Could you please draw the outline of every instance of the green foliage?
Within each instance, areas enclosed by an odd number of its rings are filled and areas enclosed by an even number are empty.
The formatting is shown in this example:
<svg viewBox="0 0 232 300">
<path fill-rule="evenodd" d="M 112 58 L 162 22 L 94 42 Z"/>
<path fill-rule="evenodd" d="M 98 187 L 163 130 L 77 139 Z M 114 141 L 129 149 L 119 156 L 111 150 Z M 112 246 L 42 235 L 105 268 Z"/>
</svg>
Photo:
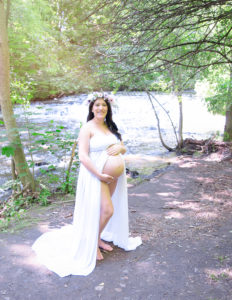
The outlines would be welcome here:
<svg viewBox="0 0 232 300">
<path fill-rule="evenodd" d="M 67 175 L 67 167 L 70 157 L 73 144 L 75 140 L 75 136 L 72 134 L 61 124 L 56 123 L 52 120 L 45 126 L 37 125 L 33 124 L 30 118 L 34 115 L 28 109 L 31 107 L 27 100 L 27 96 L 25 91 L 25 96 L 21 104 L 24 109 L 23 113 L 25 121 L 21 131 L 23 132 L 22 141 L 26 147 L 24 147 L 30 156 L 28 160 L 29 167 L 33 169 L 33 174 L 35 174 L 34 169 L 36 165 L 34 158 L 34 153 L 44 157 L 44 162 L 47 167 L 45 168 L 40 168 L 40 175 L 36 179 L 42 188 L 39 193 L 28 194 L 27 192 L 22 192 L 22 195 L 14 197 L 14 192 L 12 198 L 5 202 L 0 208 L 0 226 L 7 226 L 12 218 L 20 218 L 24 211 L 34 203 L 37 203 L 41 205 L 47 205 L 49 202 L 49 198 L 54 192 L 58 191 L 61 193 L 74 193 L 77 178 L 78 160 L 77 156 L 68 178 Z M 1 187 L 3 190 L 12 189 L 17 195 L 22 189 L 19 179 L 6 182 L 8 183 Z M 10 146 L 5 146 L 1 148 L 3 155 L 9 156 L 14 154 L 14 148 Z M 35 116 L 41 114 L 39 105 L 38 108 L 37 106 L 38 112 L 35 112 Z M 63 165 L 59 167 L 59 165 L 63 160 Z M 54 156 L 54 161 L 52 164 L 53 158 Z"/>
<path fill-rule="evenodd" d="M 20 181 L 17 179 L 15 180 L 9 180 L 3 184 L 0 188 L 3 190 L 13 189 L 11 190 L 16 191 L 19 189 L 20 189 L 20 185 L 21 185 Z"/>
<path fill-rule="evenodd" d="M 37 0 L 33 1 L 25 0 L 16 0 L 11 3 L 11 16 L 9 22 L 9 41 L 11 65 L 11 81 L 12 101 L 18 102 L 22 101 L 20 85 L 26 85 L 31 98 L 45 98 L 67 93 L 67 94 L 76 93 L 90 88 L 96 82 L 92 76 L 93 73 L 89 64 L 93 59 L 91 51 L 85 47 L 93 40 L 97 34 L 96 30 L 87 30 L 89 9 L 94 5 L 89 1 L 73 3 L 69 1 L 53 1 Z M 100 22 L 93 18 L 91 22 Z"/>
<path fill-rule="evenodd" d="M 223 140 L 226 142 L 226 141 L 230 141 L 230 137 L 229 133 L 225 131 L 224 134 Z"/>
<path fill-rule="evenodd" d="M 198 81 L 196 85 L 196 89 L 197 93 L 205 99 L 208 108 L 212 113 L 217 114 L 225 115 L 226 110 L 229 104 L 232 103 L 231 84 L 230 66 L 225 65 L 218 67 L 213 66 L 206 70 L 202 75 L 202 79 Z"/>
<path fill-rule="evenodd" d="M 29 205 L 30 199 L 26 198 L 26 199 L 22 196 L 21 196 L 16 199 L 13 198 L 8 201 L 7 202 L 0 205 L 0 219 L 3 223 L 3 219 L 8 221 L 9 222 L 14 218 L 20 219 L 23 215 L 25 211 L 25 207 Z"/>
<path fill-rule="evenodd" d="M 56 124 L 52 119 L 46 127 L 42 127 L 34 128 L 30 135 L 31 137 L 28 146 L 29 151 L 33 154 L 34 153 L 49 153 L 60 162 L 62 161 L 68 161 L 75 138 L 74 135 L 67 131 L 63 125 Z M 64 192 L 64 186 L 67 186 L 66 179 L 66 170 L 67 164 L 65 164 L 63 168 L 57 166 L 54 159 L 54 163 L 50 164 L 45 168 L 40 168 L 40 172 L 42 175 L 41 181 L 44 182 L 50 191 L 54 185 L 59 189 Z M 76 176 L 72 177 L 72 175 L 69 180 L 70 192 L 72 191 L 74 183 L 76 180 Z M 75 173 L 78 166 L 74 166 L 71 172 Z M 32 158 L 33 165 L 34 163 Z"/>
<path fill-rule="evenodd" d="M 178 81 L 179 88 L 183 87 L 188 89 L 193 87 L 194 83 L 192 76 L 198 65 L 221 63 L 222 58 L 226 59 L 230 49 L 227 42 L 231 37 L 231 22 L 227 15 L 230 11 L 230 7 L 226 4 L 219 7 L 213 4 L 206 8 L 199 4 L 199 12 L 190 2 L 174 4 L 170 1 L 127 1 L 122 5 L 118 2 L 105 0 L 101 1 L 93 1 L 47 0 L 16 0 L 11 3 L 11 16 L 9 22 L 9 41 L 11 57 L 11 79 L 12 101 L 19 102 L 23 101 L 21 85 L 26 86 L 28 98 L 44 98 L 103 88 L 113 90 L 151 90 L 170 91 L 170 77 L 167 71 L 172 68 Z M 219 89 L 216 94 L 212 94 L 208 102 L 211 110 L 218 111 L 223 103 L 224 93 Z M 182 18 L 183 4 L 186 14 L 186 18 Z M 220 43 L 226 42 L 222 52 Z M 133 12 L 139 9 L 139 15 Z"/>
<path fill-rule="evenodd" d="M 10 146 L 5 146 L 1 148 L 1 154 L 6 156 L 9 157 L 14 155 L 15 149 L 14 147 Z"/>
<path fill-rule="evenodd" d="M 37 200 L 38 201 L 40 205 L 45 206 L 47 205 L 49 201 L 48 198 L 50 195 L 51 197 L 51 193 L 45 186 L 40 192 L 38 197 Z"/>
<path fill-rule="evenodd" d="M 15 218 L 19 220 L 20 219 L 24 216 L 25 210 L 33 204 L 38 203 L 43 206 L 47 205 L 49 201 L 48 197 L 52 194 L 51 193 L 50 191 L 44 187 L 45 188 L 42 188 L 38 195 L 25 196 L 21 195 L 17 197 L 14 197 L 14 194 L 11 199 L 4 203 L 0 205 L 0 228 L 3 227 L 7 227 L 8 224 Z"/>
<path fill-rule="evenodd" d="M 75 184 L 77 180 L 77 176 L 76 175 L 78 167 L 79 169 L 79 164 L 77 161 L 74 165 L 71 170 L 71 177 L 70 175 L 67 170 L 66 173 L 66 180 L 62 183 L 61 184 L 59 188 L 63 193 L 75 194 Z"/>
<path fill-rule="evenodd" d="M 57 155 L 59 160 L 64 162 L 65 166 L 61 168 L 55 163 L 47 162 L 49 167 L 40 169 L 41 175 L 40 182 L 46 182 L 46 186 L 42 190 L 38 201 L 44 205 L 48 203 L 49 193 L 56 188 L 63 192 L 74 192 L 78 163 L 72 168 L 72 172 L 68 177 L 66 167 L 75 136 L 70 133 L 60 124 L 50 121 L 47 127 L 38 127 L 31 123 L 30 112 L 26 110 L 33 98 L 45 98 L 103 88 L 113 90 L 137 90 L 182 91 L 193 87 L 197 78 L 201 82 L 209 109 L 215 113 L 225 114 L 226 107 L 232 102 L 228 92 L 231 84 L 229 61 L 231 48 L 231 19 L 223 16 L 230 16 L 231 9 L 227 4 L 218 6 L 210 5 L 206 9 L 201 5 L 198 13 L 189 1 L 185 3 L 185 19 L 181 10 L 184 2 L 176 3 L 165 1 L 127 1 L 123 3 L 116 1 L 106 1 L 34 0 L 16 0 L 11 2 L 11 11 L 8 30 L 9 38 L 11 69 L 11 98 L 14 103 L 23 105 L 24 111 L 25 124 L 21 131 L 26 131 L 28 136 L 23 139 L 30 157 L 29 163 L 33 171 L 35 166 L 34 155 L 38 153 Z M 14 146 L 8 145 L 1 148 L 2 154 L 8 157 L 14 155 Z M 17 212 L 21 205 L 20 200 L 12 205 Z M 200 67 L 204 67 L 200 77 L 198 73 Z M 0 125 L 5 124 L 0 119 Z"/>
<path fill-rule="evenodd" d="M 32 87 L 28 85 L 29 84 L 25 82 L 21 82 L 17 80 L 12 80 L 11 83 L 12 92 L 11 93 L 11 99 L 13 103 L 16 103 L 21 104 L 25 106 L 29 105 L 31 98 L 32 100 L 33 95 L 33 91 Z"/>
<path fill-rule="evenodd" d="M 218 259 L 220 263 L 222 263 L 228 258 L 225 256 L 218 256 L 217 259 Z"/>
<path fill-rule="evenodd" d="M 229 277 L 230 276 L 226 273 L 222 273 L 224 272 L 221 273 L 217 275 L 213 274 L 210 274 L 210 278 L 214 281 L 217 281 L 225 279 Z"/>
</svg>

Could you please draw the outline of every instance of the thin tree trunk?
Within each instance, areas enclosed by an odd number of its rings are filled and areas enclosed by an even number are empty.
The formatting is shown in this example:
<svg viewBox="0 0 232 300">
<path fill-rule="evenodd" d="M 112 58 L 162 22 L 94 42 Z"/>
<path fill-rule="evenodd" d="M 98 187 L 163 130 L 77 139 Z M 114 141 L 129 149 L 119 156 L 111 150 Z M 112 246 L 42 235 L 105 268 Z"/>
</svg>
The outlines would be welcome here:
<svg viewBox="0 0 232 300">
<path fill-rule="evenodd" d="M 0 0 L 0 67 L 0 103 L 4 122 L 9 142 L 14 149 L 14 157 L 15 165 L 17 172 L 18 176 L 24 187 L 28 185 L 31 190 L 35 191 L 35 182 L 27 163 L 25 157 L 19 134 L 16 122 L 13 111 L 13 107 L 10 98 L 10 84 L 9 61 L 9 54 L 7 32 L 6 24 L 6 20 L 3 1 Z"/>
<path fill-rule="evenodd" d="M 164 141 L 161 133 L 160 122 L 159 118 L 153 103 L 151 97 L 150 93 L 147 90 L 147 94 L 149 99 L 152 106 L 153 111 L 154 111 L 157 122 L 157 124 L 159 136 L 161 143 L 165 149 L 166 148 L 168 151 L 172 152 L 170 151 L 174 151 L 174 149 L 168 146 Z"/>
<path fill-rule="evenodd" d="M 175 136 L 176 140 L 177 144 L 178 143 L 178 139 L 176 131 L 176 129 L 172 120 L 169 113 L 162 104 L 158 101 L 156 97 L 150 93 L 151 92 L 146 91 L 149 96 L 154 99 L 156 103 L 160 106 L 167 116 L 170 122 L 173 129 L 173 132 Z M 154 112 L 155 110 L 155 108 L 152 101 L 150 99 Z"/>
<path fill-rule="evenodd" d="M 183 104 L 182 93 L 180 90 L 180 89 L 176 83 L 175 79 L 173 75 L 172 69 L 170 67 L 169 72 L 170 76 L 172 80 L 172 92 L 177 96 L 179 108 L 179 119 L 178 134 L 178 138 L 177 149 L 181 149 L 183 145 Z"/>
<path fill-rule="evenodd" d="M 13 158 L 11 158 L 11 171 L 13 180 L 16 180 L 17 178 L 16 172 L 15 163 Z"/>
<path fill-rule="evenodd" d="M 231 104 L 227 107 L 226 114 L 226 121 L 224 131 L 224 141 L 232 141 L 232 104 Z"/>
<path fill-rule="evenodd" d="M 77 139 L 74 143 L 72 150 L 71 156 L 67 171 L 66 175 L 66 179 L 65 181 L 66 185 L 65 188 L 65 192 L 68 193 L 69 187 L 69 179 L 71 168 L 73 163 L 74 155 L 75 157 L 75 152 L 78 141 Z"/>
<path fill-rule="evenodd" d="M 226 114 L 226 118 L 224 130 L 224 141 L 232 141 L 232 65 L 230 65 L 230 79 L 228 91 L 227 98 L 228 96 Z"/>
<path fill-rule="evenodd" d="M 182 94 L 180 93 L 178 93 L 177 96 L 179 107 L 179 120 L 178 137 L 178 149 L 181 149 L 183 145 L 183 107 Z"/>
</svg>

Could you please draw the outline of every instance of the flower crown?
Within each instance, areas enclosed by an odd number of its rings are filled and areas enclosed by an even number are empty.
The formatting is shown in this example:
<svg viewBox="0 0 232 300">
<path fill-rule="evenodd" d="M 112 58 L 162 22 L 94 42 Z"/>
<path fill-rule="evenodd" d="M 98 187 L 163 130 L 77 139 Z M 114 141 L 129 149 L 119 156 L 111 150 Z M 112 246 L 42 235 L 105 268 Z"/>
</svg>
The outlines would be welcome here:
<svg viewBox="0 0 232 300">
<path fill-rule="evenodd" d="M 95 92 L 93 93 L 88 95 L 87 99 L 87 103 L 90 104 L 92 102 L 93 102 L 99 98 L 101 98 L 107 101 L 112 105 L 116 104 L 115 103 L 115 100 L 112 94 L 103 93 Z"/>
</svg>

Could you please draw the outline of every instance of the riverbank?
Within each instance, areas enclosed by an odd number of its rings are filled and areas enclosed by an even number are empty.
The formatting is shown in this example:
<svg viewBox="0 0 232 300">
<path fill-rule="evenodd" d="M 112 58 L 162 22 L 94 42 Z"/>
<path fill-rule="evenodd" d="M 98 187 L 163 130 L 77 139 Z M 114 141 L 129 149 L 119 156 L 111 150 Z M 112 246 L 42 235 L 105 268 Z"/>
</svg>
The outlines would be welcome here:
<svg viewBox="0 0 232 300">
<path fill-rule="evenodd" d="M 70 143 L 74 141 L 78 135 L 81 122 L 85 122 L 88 108 L 82 104 L 86 98 L 86 94 L 64 97 L 54 100 L 39 102 L 34 102 L 26 110 L 21 106 L 17 104 L 14 108 L 14 112 L 17 117 L 17 122 L 20 129 L 20 133 L 27 160 L 30 162 L 32 153 L 36 176 L 40 176 L 41 165 L 45 171 L 49 168 L 56 168 L 59 172 L 64 173 L 68 165 L 68 159 L 71 154 L 71 148 Z M 161 144 L 157 128 L 156 120 L 146 93 L 142 92 L 117 92 L 118 106 L 114 113 L 114 119 L 122 134 L 124 143 L 127 148 L 127 154 L 136 156 L 141 155 L 152 157 L 165 156 L 167 151 Z M 210 138 L 217 131 L 223 130 L 224 124 L 224 117 L 210 114 L 199 98 L 190 93 L 184 95 L 183 99 L 184 103 L 184 114 L 185 118 L 183 134 L 184 138 L 205 139 Z M 160 102 L 170 113 L 174 123 L 178 125 L 178 103 L 176 98 L 172 94 L 158 93 L 154 95 Z M 1 155 L 0 160 L 1 165 L 0 176 L 0 202 L 7 197 L 9 193 L 1 192 L 1 186 L 11 179 L 11 159 Z M 175 137 L 169 121 L 163 114 L 161 107 L 156 107 L 160 115 L 162 133 L 166 144 L 170 147 L 175 147 L 176 143 Z M 3 127 L 0 127 L 0 132 L 2 136 L 0 143 L 0 147 L 7 146 L 7 140 L 6 133 Z M 46 180 L 47 189 L 51 190 L 52 188 Z M 197 114 L 198 116 L 198 122 L 192 117 Z M 50 174 L 57 172 L 49 169 Z"/>
<path fill-rule="evenodd" d="M 231 299 L 232 287 L 232 256 L 231 252 L 232 242 L 232 201 L 231 197 L 232 187 L 232 164 L 231 159 L 223 160 L 216 154 L 204 157 L 178 157 L 172 163 L 172 168 L 138 185 L 129 188 L 129 205 L 130 229 L 132 236 L 141 235 L 144 244 L 135 251 L 125 252 L 115 246 L 113 253 L 104 253 L 104 261 L 98 262 L 94 272 L 87 277 L 69 276 L 65 278 L 60 278 L 39 264 L 31 248 L 33 241 L 43 232 L 72 222 L 72 215 L 74 203 L 74 196 L 63 199 L 55 199 L 50 207 L 31 209 L 24 221 L 26 227 L 17 229 L 17 224 L 8 231 L 0 235 L 1 243 L 0 254 L 1 260 L 0 291 L 1 299 L 9 300 L 14 299 L 60 299 L 110 299 L 127 299 L 135 300 L 139 299 L 170 300 L 204 300 L 214 299 L 227 300 Z"/>
</svg>

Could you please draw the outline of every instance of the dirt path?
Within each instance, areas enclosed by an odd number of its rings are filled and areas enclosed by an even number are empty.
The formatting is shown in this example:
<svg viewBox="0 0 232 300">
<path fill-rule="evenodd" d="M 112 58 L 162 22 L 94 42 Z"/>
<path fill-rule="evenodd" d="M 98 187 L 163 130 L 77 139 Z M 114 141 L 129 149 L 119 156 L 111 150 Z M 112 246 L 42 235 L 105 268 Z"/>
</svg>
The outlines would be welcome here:
<svg viewBox="0 0 232 300">
<path fill-rule="evenodd" d="M 48 229 L 61 226 L 72 221 L 73 202 L 68 202 L 61 205 L 54 205 L 44 209 L 32 211 L 30 221 L 33 225 L 12 233 L 1 233 L 0 238 L 1 245 L 0 252 L 1 271 L 0 276 L 0 300 L 23 300 L 30 299 L 34 300 L 93 299 L 114 299 L 135 300 L 139 299 L 166 300 L 232 300 L 232 196 L 232 161 L 218 162 L 209 157 L 204 159 L 183 158 L 176 161 L 165 173 L 161 173 L 156 177 L 135 187 L 129 188 L 130 227 L 132 235 L 141 235 L 144 243 L 136 251 L 126 252 L 116 247 L 112 253 L 104 254 L 105 258 L 103 262 L 98 262 L 94 272 L 87 277 L 71 276 L 60 278 L 39 264 L 30 247 L 33 242 L 40 234 Z"/>
</svg>

